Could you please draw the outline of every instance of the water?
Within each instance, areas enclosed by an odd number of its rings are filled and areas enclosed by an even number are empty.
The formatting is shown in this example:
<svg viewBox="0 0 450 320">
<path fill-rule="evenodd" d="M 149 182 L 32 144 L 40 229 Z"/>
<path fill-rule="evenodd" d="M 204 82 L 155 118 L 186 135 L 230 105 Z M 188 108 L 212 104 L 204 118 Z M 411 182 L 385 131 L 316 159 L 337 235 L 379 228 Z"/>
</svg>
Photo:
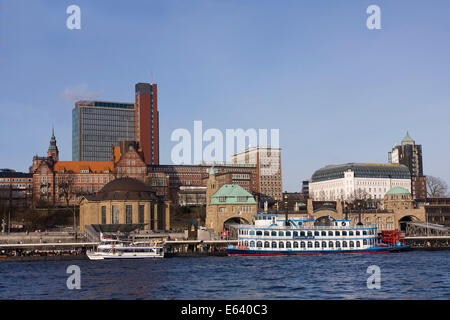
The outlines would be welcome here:
<svg viewBox="0 0 450 320">
<path fill-rule="evenodd" d="M 411 251 L 399 253 L 309 256 L 212 257 L 152 259 L 134 260 L 14 262 L 0 263 L 0 299 L 450 299 L 449 261 L 450 251 Z M 67 277 L 66 268 L 73 263 L 81 268 L 81 290 L 68 290 L 66 284 Z M 369 265 L 378 265 L 381 270 L 381 289 L 367 289 L 367 278 L 371 275 L 366 272 Z"/>
</svg>

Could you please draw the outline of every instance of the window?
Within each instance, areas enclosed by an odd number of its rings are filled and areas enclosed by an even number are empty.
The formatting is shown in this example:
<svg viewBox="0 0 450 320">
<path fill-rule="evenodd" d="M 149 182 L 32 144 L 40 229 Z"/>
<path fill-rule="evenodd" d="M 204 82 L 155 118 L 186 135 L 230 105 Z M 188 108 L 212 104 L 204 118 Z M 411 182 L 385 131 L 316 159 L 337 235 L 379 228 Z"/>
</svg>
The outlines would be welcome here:
<svg viewBox="0 0 450 320">
<path fill-rule="evenodd" d="M 286 231 L 286 236 L 289 237 L 291 236 L 291 232 L 290 231 Z"/>
<path fill-rule="evenodd" d="M 274 240 L 272 243 L 272 248 L 277 248 L 277 244 Z"/>
<path fill-rule="evenodd" d="M 312 232 L 310 231 L 307 232 L 308 237 L 312 236 Z"/>
<path fill-rule="evenodd" d="M 256 231 L 256 235 L 258 236 L 262 236 L 262 231 Z"/>
<path fill-rule="evenodd" d="M 354 241 L 350 241 L 349 244 L 350 247 L 354 247 Z"/>
<path fill-rule="evenodd" d="M 342 231 L 342 236 L 347 236 L 347 231 Z"/>
<path fill-rule="evenodd" d="M 326 231 L 322 231 L 321 234 L 321 236 L 326 236 Z"/>
<path fill-rule="evenodd" d="M 279 232 L 279 236 L 282 236 L 280 237 L 284 236 L 284 232 L 280 231 Z"/>
<path fill-rule="evenodd" d="M 333 241 L 329 241 L 329 248 L 333 248 Z"/>
<path fill-rule="evenodd" d="M 343 245 L 342 246 L 346 248 L 347 246 L 347 241 L 343 241 Z"/>
<path fill-rule="evenodd" d="M 267 248 L 271 247 L 270 246 L 269 241 L 265 241 L 264 243 L 264 247 Z"/>
<path fill-rule="evenodd" d="M 250 247 L 255 247 L 255 242 L 254 241 L 250 241 Z"/>
<path fill-rule="evenodd" d="M 305 232 L 303 231 L 301 231 L 300 234 L 301 237 L 304 237 L 305 236 Z"/>
<path fill-rule="evenodd" d="M 356 241 L 356 247 L 358 247 L 359 249 L 360 245 L 360 241 Z"/>
<path fill-rule="evenodd" d="M 349 231 L 349 236 L 353 236 L 354 235 L 353 231 Z"/>
<path fill-rule="evenodd" d="M 112 217 L 111 221 L 113 221 L 110 223 L 114 224 L 118 224 L 119 222 L 119 210 L 118 206 L 113 205 L 112 208 Z"/>
<path fill-rule="evenodd" d="M 340 236 L 340 231 L 335 231 L 335 235 L 338 236 Z"/>
<path fill-rule="evenodd" d="M 319 236 L 319 231 L 315 231 L 314 234 L 314 236 Z"/>
<path fill-rule="evenodd" d="M 144 205 L 139 205 L 138 209 L 139 211 L 138 217 L 139 223 L 144 223 Z"/>
<path fill-rule="evenodd" d="M 286 248 L 291 248 L 291 243 L 292 242 L 288 241 L 286 243 Z"/>
<path fill-rule="evenodd" d="M 301 248 L 305 248 L 306 246 L 305 242 L 303 240 L 300 244 Z"/>
<path fill-rule="evenodd" d="M 249 235 L 255 235 L 255 232 L 253 230 L 249 232 Z"/>
<path fill-rule="evenodd" d="M 365 239 L 363 239 L 363 245 L 367 245 L 367 240 Z"/>
<path fill-rule="evenodd" d="M 272 231 L 271 234 L 271 236 L 276 236 L 277 235 L 276 231 Z"/>
<path fill-rule="evenodd" d="M 333 236 L 333 231 L 328 231 L 328 236 Z"/>
<path fill-rule="evenodd" d="M 340 242 L 338 241 L 336 241 L 336 248 L 340 248 Z"/>
<path fill-rule="evenodd" d="M 126 222 L 124 223 L 129 224 L 133 223 L 132 222 L 132 206 L 130 205 L 126 205 Z"/>
<path fill-rule="evenodd" d="M 312 242 L 310 241 L 309 240 L 307 244 L 308 248 L 312 248 Z"/>
<path fill-rule="evenodd" d="M 327 247 L 327 243 L 324 241 L 322 241 L 322 248 L 326 248 Z"/>
<path fill-rule="evenodd" d="M 259 240 L 256 244 L 257 247 L 260 248 L 262 247 L 262 242 L 260 241 Z"/>
<path fill-rule="evenodd" d="M 102 224 L 106 224 L 106 206 L 102 206 L 101 209 L 101 222 Z"/>
<path fill-rule="evenodd" d="M 284 243 L 280 241 L 279 244 L 279 248 L 284 248 Z"/>
<path fill-rule="evenodd" d="M 315 248 L 319 248 L 320 246 L 320 245 L 319 241 L 315 241 L 315 245 L 314 243 Z"/>
<path fill-rule="evenodd" d="M 298 248 L 299 246 L 298 242 L 296 240 L 293 244 L 294 249 L 295 248 Z"/>
<path fill-rule="evenodd" d="M 360 236 L 360 231 L 356 231 L 356 236 Z"/>
<path fill-rule="evenodd" d="M 269 236 L 269 231 L 264 231 L 264 236 Z"/>
</svg>

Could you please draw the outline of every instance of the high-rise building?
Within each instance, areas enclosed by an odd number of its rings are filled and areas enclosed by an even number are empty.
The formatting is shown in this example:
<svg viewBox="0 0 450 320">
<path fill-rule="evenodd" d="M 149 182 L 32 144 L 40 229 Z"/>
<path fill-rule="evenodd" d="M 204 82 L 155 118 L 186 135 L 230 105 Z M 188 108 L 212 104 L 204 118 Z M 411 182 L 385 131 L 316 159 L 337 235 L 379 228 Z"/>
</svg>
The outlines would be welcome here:
<svg viewBox="0 0 450 320">
<path fill-rule="evenodd" d="M 135 116 L 136 140 L 143 150 L 144 154 L 145 162 L 150 165 L 159 165 L 159 114 L 157 104 L 157 84 L 141 83 L 135 85 L 135 99 L 136 111 Z"/>
<path fill-rule="evenodd" d="M 388 153 L 388 159 L 389 163 L 400 164 L 407 166 L 411 174 L 411 193 L 415 199 L 420 198 L 426 198 L 426 178 L 423 174 L 422 153 L 422 146 L 415 144 L 415 142 L 410 136 L 408 132 L 407 132 L 400 145 L 394 146 L 391 152 Z"/>
<path fill-rule="evenodd" d="M 111 161 L 113 146 L 118 146 L 120 141 L 129 141 L 135 139 L 135 105 L 132 103 L 123 103 L 103 101 L 77 101 L 72 112 L 72 161 Z"/>
<path fill-rule="evenodd" d="M 281 160 L 281 148 L 261 147 L 251 147 L 244 151 L 245 152 L 238 153 L 232 156 L 232 164 L 251 164 L 256 165 L 257 175 L 257 184 L 260 206 L 266 201 L 273 203 L 282 200 L 282 183 Z"/>
</svg>

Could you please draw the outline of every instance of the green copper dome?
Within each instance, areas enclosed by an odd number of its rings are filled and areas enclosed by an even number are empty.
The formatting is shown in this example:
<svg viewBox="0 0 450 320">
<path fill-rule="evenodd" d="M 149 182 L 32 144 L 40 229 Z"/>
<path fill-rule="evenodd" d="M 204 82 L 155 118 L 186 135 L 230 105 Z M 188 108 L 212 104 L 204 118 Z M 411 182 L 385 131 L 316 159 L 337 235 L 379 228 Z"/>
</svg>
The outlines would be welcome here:
<svg viewBox="0 0 450 320">
<path fill-rule="evenodd" d="M 397 186 L 392 188 L 386 193 L 386 195 L 401 194 L 410 194 L 410 192 L 406 189 L 402 187 Z"/>
<path fill-rule="evenodd" d="M 403 142 L 414 142 L 414 141 L 410 136 L 408 130 L 405 136 L 402 141 Z"/>
</svg>

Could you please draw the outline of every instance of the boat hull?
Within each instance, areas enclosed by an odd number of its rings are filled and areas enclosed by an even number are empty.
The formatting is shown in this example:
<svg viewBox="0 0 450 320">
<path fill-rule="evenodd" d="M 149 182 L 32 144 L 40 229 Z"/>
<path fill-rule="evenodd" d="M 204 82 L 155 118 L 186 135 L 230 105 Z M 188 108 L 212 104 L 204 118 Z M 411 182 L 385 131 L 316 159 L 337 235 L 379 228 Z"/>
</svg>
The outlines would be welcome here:
<svg viewBox="0 0 450 320">
<path fill-rule="evenodd" d="M 336 254 L 351 254 L 374 253 L 383 253 L 400 251 L 405 250 L 409 248 L 409 246 L 404 245 L 402 246 L 382 246 L 372 247 L 365 249 L 351 250 L 272 250 L 255 250 L 247 249 L 231 248 L 227 248 L 227 252 L 229 256 L 253 256 L 276 255 L 313 255 Z"/>
</svg>

